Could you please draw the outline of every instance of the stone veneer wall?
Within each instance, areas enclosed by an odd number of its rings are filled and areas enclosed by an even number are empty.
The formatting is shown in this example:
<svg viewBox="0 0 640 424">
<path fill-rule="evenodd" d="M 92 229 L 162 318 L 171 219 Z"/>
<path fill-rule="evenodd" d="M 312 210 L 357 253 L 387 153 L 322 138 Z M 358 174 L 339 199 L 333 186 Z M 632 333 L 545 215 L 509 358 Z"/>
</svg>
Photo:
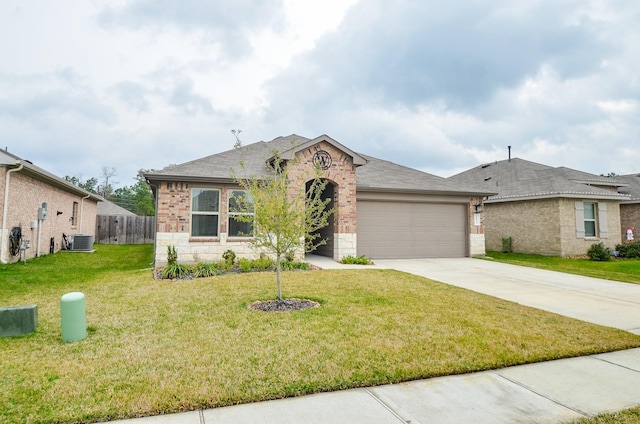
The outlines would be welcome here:
<svg viewBox="0 0 640 424">
<path fill-rule="evenodd" d="M 484 211 L 477 214 L 475 205 L 482 205 L 482 198 L 478 197 L 470 197 L 468 212 L 469 238 L 469 256 L 484 256 L 486 253 L 484 223 L 486 214 Z M 480 221 L 480 225 L 476 225 L 476 216 L 478 216 Z"/>
</svg>

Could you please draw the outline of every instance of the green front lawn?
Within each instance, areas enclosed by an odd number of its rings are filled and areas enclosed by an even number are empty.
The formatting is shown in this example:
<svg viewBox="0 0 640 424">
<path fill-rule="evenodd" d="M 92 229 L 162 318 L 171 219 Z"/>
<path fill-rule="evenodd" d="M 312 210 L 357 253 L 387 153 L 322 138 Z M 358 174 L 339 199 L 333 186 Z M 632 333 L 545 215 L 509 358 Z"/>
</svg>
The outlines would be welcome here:
<svg viewBox="0 0 640 424">
<path fill-rule="evenodd" d="M 493 251 L 488 251 L 485 259 L 488 259 L 513 264 L 569 273 L 610 280 L 640 284 L 640 259 L 614 259 L 604 262 L 598 261 L 594 261 L 584 258 L 565 258 L 554 256 L 547 256 L 530 254 L 510 253 L 505 253 Z"/>
<path fill-rule="evenodd" d="M 276 290 L 273 272 L 230 275 L 191 280 L 155 281 L 148 266 L 152 254 L 150 246 L 119 246 L 97 245 L 93 254 L 63 252 L 0 268 L 0 297 L 3 306 L 37 303 L 39 312 L 39 327 L 33 335 L 0 339 L 2 370 L 0 374 L 0 422 L 40 423 L 97 421 L 198 409 L 474 371 L 640 346 L 640 337 L 626 332 L 585 323 L 400 272 L 374 269 L 285 272 L 282 290 L 287 297 L 300 297 L 320 302 L 320 307 L 303 311 L 263 313 L 246 309 L 254 301 L 274 298 Z M 59 307 L 60 296 L 73 290 L 86 293 L 88 339 L 73 343 L 61 343 Z"/>
</svg>

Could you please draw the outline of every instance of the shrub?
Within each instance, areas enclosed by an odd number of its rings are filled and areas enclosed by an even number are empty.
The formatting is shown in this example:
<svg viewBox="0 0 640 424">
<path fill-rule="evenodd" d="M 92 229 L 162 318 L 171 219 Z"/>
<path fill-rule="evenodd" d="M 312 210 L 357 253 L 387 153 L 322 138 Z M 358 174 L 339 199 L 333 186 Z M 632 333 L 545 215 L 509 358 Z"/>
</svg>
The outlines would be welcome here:
<svg viewBox="0 0 640 424">
<path fill-rule="evenodd" d="M 270 270 L 275 268 L 275 261 L 270 258 L 266 256 L 261 256 L 261 257 L 252 261 L 252 266 L 253 270 L 258 271 L 265 271 Z"/>
<path fill-rule="evenodd" d="M 177 262 L 167 263 L 167 266 L 163 269 L 162 274 L 162 279 L 174 279 L 181 278 L 185 277 L 190 274 L 190 267 L 185 265 L 176 263 Z"/>
<path fill-rule="evenodd" d="M 502 253 L 511 253 L 512 251 L 512 238 L 510 237 L 502 237 Z"/>
<path fill-rule="evenodd" d="M 281 269 L 286 271 L 299 270 L 309 270 L 310 268 L 308 264 L 304 262 L 294 261 L 285 260 L 281 262 Z"/>
<path fill-rule="evenodd" d="M 241 258 L 239 259 L 238 259 L 237 263 L 239 267 L 242 272 L 249 272 L 253 270 L 253 261 L 245 258 Z"/>
<path fill-rule="evenodd" d="M 632 242 L 624 243 L 616 245 L 615 249 L 618 251 L 618 255 L 623 258 L 640 258 L 640 240 L 635 240 Z"/>
<path fill-rule="evenodd" d="M 170 264 L 177 263 L 177 257 L 178 259 L 177 252 L 175 246 L 171 245 L 167 245 L 167 263 Z"/>
<path fill-rule="evenodd" d="M 349 255 L 342 258 L 341 263 L 346 264 L 351 264 L 368 265 L 373 263 L 364 255 L 363 255 L 356 257 Z"/>
<path fill-rule="evenodd" d="M 605 246 L 602 242 L 596 244 L 592 244 L 588 249 L 587 254 L 590 260 L 595 261 L 606 261 L 610 260 L 611 256 L 611 252 L 609 248 Z"/>
<path fill-rule="evenodd" d="M 220 273 L 218 264 L 214 263 L 197 263 L 192 269 L 193 276 L 197 278 L 214 276 Z"/>
<path fill-rule="evenodd" d="M 222 256 L 225 261 L 231 264 L 233 264 L 235 260 L 236 256 L 235 252 L 233 250 L 229 249 L 225 251 Z"/>
</svg>

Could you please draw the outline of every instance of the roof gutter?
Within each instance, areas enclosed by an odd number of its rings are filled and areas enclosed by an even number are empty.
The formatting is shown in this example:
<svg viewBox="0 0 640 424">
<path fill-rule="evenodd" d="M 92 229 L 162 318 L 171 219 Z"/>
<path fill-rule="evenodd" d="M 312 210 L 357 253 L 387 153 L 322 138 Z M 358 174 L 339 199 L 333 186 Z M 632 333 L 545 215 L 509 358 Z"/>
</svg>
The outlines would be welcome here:
<svg viewBox="0 0 640 424">
<path fill-rule="evenodd" d="M 5 251 L 7 228 L 6 228 L 8 216 L 8 211 L 9 209 L 8 204 L 10 188 L 10 177 L 12 172 L 16 172 L 22 170 L 25 164 L 21 163 L 17 168 L 9 169 L 6 174 L 3 208 L 2 229 L 1 227 L 2 233 L 0 239 L 0 261 L 5 265 L 9 261 L 4 259 Z"/>
</svg>

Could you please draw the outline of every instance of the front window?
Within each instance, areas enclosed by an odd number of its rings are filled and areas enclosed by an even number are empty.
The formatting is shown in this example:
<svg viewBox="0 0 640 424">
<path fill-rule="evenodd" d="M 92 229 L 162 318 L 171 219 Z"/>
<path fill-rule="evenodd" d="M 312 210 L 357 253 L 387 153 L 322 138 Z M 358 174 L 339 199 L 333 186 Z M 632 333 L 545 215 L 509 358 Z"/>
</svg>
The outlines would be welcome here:
<svg viewBox="0 0 640 424">
<path fill-rule="evenodd" d="M 229 214 L 228 231 L 230 237 L 251 237 L 253 234 L 253 219 L 254 214 L 253 201 L 249 192 L 241 190 L 234 190 L 230 192 L 229 201 Z"/>
<path fill-rule="evenodd" d="M 192 189 L 191 216 L 191 235 L 194 237 L 218 237 L 219 215 L 220 191 L 216 189 Z"/>
<path fill-rule="evenodd" d="M 585 237 L 596 237 L 597 221 L 597 203 L 588 203 L 584 202 L 584 219 Z"/>
</svg>

